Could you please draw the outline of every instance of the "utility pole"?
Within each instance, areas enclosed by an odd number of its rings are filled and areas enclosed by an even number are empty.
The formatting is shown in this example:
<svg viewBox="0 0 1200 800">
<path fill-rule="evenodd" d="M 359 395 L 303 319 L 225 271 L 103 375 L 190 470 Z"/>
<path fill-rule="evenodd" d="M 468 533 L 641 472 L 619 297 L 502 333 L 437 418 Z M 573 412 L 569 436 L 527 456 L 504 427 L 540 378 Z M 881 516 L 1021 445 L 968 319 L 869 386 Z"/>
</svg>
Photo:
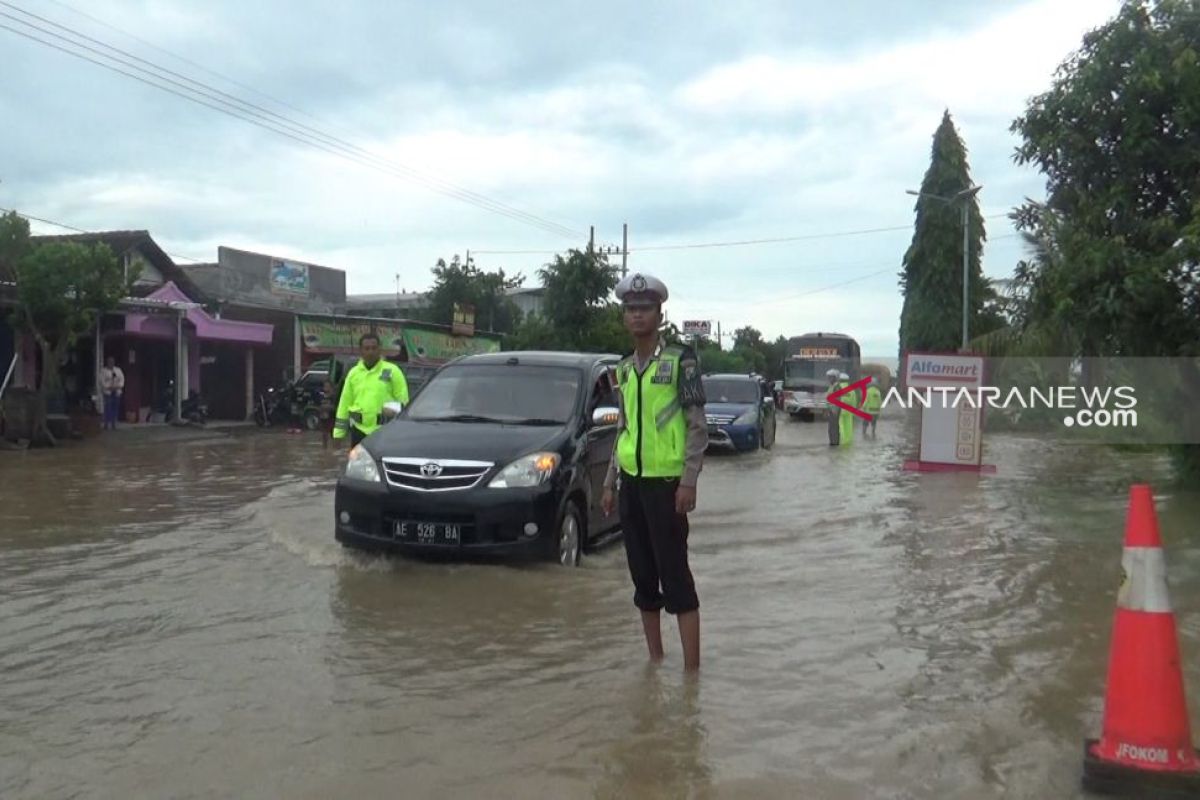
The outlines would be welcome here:
<svg viewBox="0 0 1200 800">
<path fill-rule="evenodd" d="M 594 252 L 595 238 L 595 227 L 593 224 L 590 228 L 588 247 L 588 252 L 590 253 Z"/>
<path fill-rule="evenodd" d="M 721 323 L 718 319 L 717 324 L 717 337 L 718 345 L 719 349 L 723 349 L 723 343 L 721 329 Z"/>
<path fill-rule="evenodd" d="M 961 351 L 966 353 L 968 346 L 968 302 L 969 268 L 968 254 L 969 248 L 969 218 L 968 211 L 969 203 L 965 200 L 961 201 L 962 214 L 963 244 L 962 287 Z"/>
<path fill-rule="evenodd" d="M 623 244 L 619 249 L 614 245 L 606 245 L 596 249 L 594 243 L 594 225 L 591 229 L 591 236 L 589 240 L 589 252 L 598 255 L 612 256 L 620 253 L 622 256 L 622 278 L 625 274 L 626 268 L 627 247 L 625 243 L 627 240 L 627 225 L 623 229 Z"/>
<path fill-rule="evenodd" d="M 622 255 L 622 260 L 621 271 L 622 277 L 625 277 L 627 273 L 628 247 L 628 224 L 623 222 Z"/>
<path fill-rule="evenodd" d="M 913 190 L 906 190 L 907 194 L 919 197 L 927 197 L 941 201 L 949 206 L 955 203 L 961 203 L 961 223 L 963 230 L 962 290 L 961 351 L 965 352 L 968 345 L 968 328 L 969 310 L 968 306 L 969 268 L 969 208 L 970 202 L 983 186 L 975 185 L 963 190 L 950 197 Z"/>
</svg>

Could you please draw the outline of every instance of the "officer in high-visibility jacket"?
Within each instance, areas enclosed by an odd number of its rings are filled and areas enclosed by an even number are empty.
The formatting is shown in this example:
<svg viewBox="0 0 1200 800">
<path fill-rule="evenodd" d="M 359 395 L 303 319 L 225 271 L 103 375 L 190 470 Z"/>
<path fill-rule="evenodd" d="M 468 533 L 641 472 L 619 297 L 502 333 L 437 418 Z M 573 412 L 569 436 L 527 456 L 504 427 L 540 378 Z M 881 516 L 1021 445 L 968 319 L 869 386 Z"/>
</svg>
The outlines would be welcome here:
<svg viewBox="0 0 1200 800">
<path fill-rule="evenodd" d="M 882 394 L 878 384 L 879 378 L 872 375 L 871 382 L 866 389 L 863 410 L 872 416 L 870 420 L 863 420 L 863 433 L 865 438 L 869 429 L 872 439 L 876 434 L 876 425 L 879 412 L 882 406 Z"/>
<path fill-rule="evenodd" d="M 652 276 L 636 273 L 623 278 L 614 291 L 624 307 L 624 324 L 634 338 L 635 352 L 617 366 L 620 413 L 618 433 L 601 503 L 607 517 L 618 503 L 627 559 L 650 658 L 656 662 L 663 657 L 660 618 L 662 608 L 677 617 L 686 671 L 698 669 L 700 650 L 699 603 L 687 556 L 688 513 L 695 509 L 697 482 L 708 441 L 704 392 L 698 360 L 692 348 L 667 344 L 660 338 L 661 306 L 669 295 L 664 284 Z"/>
<path fill-rule="evenodd" d="M 335 440 L 344 438 L 349 434 L 352 445 L 356 445 L 384 423 L 384 404 L 391 402 L 409 403 L 409 394 L 406 379 L 401 369 L 394 364 L 380 358 L 380 340 L 376 334 L 364 334 L 359 341 L 361 361 L 347 373 L 344 381 L 334 423 L 332 435 Z"/>
<path fill-rule="evenodd" d="M 826 418 L 829 446 L 838 446 L 840 438 L 840 409 L 828 400 L 828 396 L 839 389 L 839 372 L 835 369 L 830 369 L 825 373 L 828 380 L 828 389 L 826 397 Z"/>
<path fill-rule="evenodd" d="M 838 421 L 839 431 L 839 446 L 847 446 L 852 444 L 854 431 L 854 421 L 856 417 L 852 412 L 844 409 L 839 409 Z M 859 391 L 845 393 L 840 399 L 845 405 L 860 407 Z M 850 384 L 849 374 L 843 372 L 838 375 L 839 379 L 836 389 L 846 389 Z"/>
</svg>

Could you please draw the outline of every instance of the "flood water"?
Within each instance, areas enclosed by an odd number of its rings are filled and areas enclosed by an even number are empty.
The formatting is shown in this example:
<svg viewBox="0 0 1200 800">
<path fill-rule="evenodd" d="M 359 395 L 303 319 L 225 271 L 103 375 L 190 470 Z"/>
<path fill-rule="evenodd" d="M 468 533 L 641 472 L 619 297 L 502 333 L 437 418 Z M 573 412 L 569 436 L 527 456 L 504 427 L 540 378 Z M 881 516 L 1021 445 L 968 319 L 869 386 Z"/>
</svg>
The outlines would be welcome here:
<svg viewBox="0 0 1200 800">
<path fill-rule="evenodd" d="M 689 542 L 702 605 L 704 663 L 698 679 L 685 678 L 672 620 L 665 664 L 647 666 L 621 546 L 585 556 L 583 568 L 428 564 L 350 554 L 331 538 L 332 490 L 337 461 L 313 437 L 254 431 L 200 440 L 103 446 L 91 442 L 55 451 L 0 454 L 0 796 L 7 798 L 375 797 L 598 798 L 1039 798 L 1076 796 L 1084 736 L 1097 736 L 1128 484 L 1149 479 L 1156 488 L 1194 722 L 1200 712 L 1200 496 L 1171 492 L 1163 459 L 1094 449 L 1061 450 L 1037 440 L 995 436 L 985 446 L 997 475 L 917 475 L 900 470 L 909 448 L 894 424 L 881 423 L 878 440 L 831 450 L 821 425 L 781 421 L 773 452 L 708 459 Z"/>
</svg>

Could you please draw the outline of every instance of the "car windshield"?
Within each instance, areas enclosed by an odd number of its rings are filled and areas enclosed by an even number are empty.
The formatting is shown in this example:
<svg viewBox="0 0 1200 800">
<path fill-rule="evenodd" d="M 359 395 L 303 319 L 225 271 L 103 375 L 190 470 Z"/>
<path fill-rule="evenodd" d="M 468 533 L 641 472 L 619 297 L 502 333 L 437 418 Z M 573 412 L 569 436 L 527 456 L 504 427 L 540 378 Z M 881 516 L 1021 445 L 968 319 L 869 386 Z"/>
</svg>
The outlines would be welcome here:
<svg viewBox="0 0 1200 800">
<path fill-rule="evenodd" d="M 518 424 L 538 424 L 565 423 L 574 414 L 583 373 L 572 368 L 523 365 L 482 365 L 462 364 L 448 367 L 429 380 L 407 409 L 407 418 L 417 420 L 450 420 L 466 422 L 498 422 Z"/>
<path fill-rule="evenodd" d="M 760 402 L 761 394 L 758 384 L 750 380 L 703 378 L 703 383 L 707 402 L 734 403 L 743 403 L 747 404 Z"/>
</svg>

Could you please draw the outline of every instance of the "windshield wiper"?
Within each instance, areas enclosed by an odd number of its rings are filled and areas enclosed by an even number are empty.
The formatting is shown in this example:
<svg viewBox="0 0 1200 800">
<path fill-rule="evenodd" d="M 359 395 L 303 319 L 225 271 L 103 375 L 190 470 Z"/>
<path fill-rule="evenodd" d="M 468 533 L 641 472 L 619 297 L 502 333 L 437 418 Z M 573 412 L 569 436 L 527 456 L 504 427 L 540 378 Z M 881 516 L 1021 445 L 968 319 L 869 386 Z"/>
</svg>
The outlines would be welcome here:
<svg viewBox="0 0 1200 800">
<path fill-rule="evenodd" d="M 409 418 L 419 421 L 446 421 L 476 423 L 502 423 L 505 421 L 496 418 L 471 414 L 455 414 L 455 415 Z"/>
<path fill-rule="evenodd" d="M 565 424 L 563 420 L 544 418 L 526 418 L 513 420 L 509 424 L 537 426 L 556 426 Z"/>
</svg>

